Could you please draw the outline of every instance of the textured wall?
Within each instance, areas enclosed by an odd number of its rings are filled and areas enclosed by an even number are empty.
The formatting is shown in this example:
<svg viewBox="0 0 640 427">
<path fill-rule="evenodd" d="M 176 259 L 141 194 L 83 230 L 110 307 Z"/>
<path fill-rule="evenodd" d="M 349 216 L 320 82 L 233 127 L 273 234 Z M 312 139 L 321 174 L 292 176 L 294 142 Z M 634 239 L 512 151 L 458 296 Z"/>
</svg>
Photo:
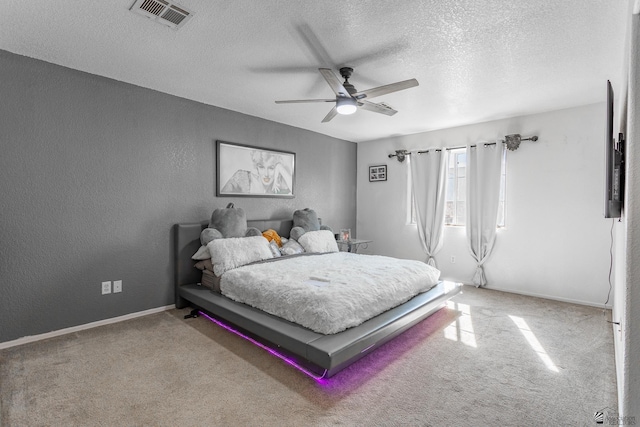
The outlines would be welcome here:
<svg viewBox="0 0 640 427">
<path fill-rule="evenodd" d="M 206 220 L 213 209 L 232 202 L 246 210 L 249 219 L 288 217 L 297 208 L 314 207 L 327 225 L 334 228 L 355 227 L 356 201 L 356 144 L 256 118 L 0 51 L 0 192 L 3 202 L 0 211 L 0 342 L 136 312 L 173 303 L 171 229 L 174 223 Z M 291 199 L 215 198 L 215 143 L 217 139 L 297 152 L 296 198 Z M 101 296 L 100 282 L 123 280 L 123 293 Z"/>
<path fill-rule="evenodd" d="M 618 259 L 618 264 L 624 268 L 624 273 L 620 279 L 616 278 L 616 305 L 613 320 L 621 324 L 614 327 L 618 368 L 619 416 L 633 417 L 636 422 L 640 417 L 640 344 L 640 286 L 640 205 L 638 197 L 640 191 L 640 54 L 638 49 L 640 45 L 640 2 L 635 1 L 629 23 L 629 70 L 627 98 L 626 159 L 626 190 L 622 229 L 624 236 L 624 260 Z"/>
<path fill-rule="evenodd" d="M 484 268 L 490 288 L 587 304 L 601 305 L 605 302 L 608 290 L 609 253 L 611 220 L 603 219 L 604 165 L 604 103 L 587 106 L 460 127 L 359 144 L 358 155 L 358 236 L 364 238 L 378 235 L 381 229 L 393 230 L 383 239 L 378 239 L 369 247 L 375 253 L 425 260 L 415 225 L 407 225 L 407 165 L 385 157 L 394 150 L 454 146 L 496 139 L 512 133 L 519 133 L 524 136 L 539 135 L 539 142 L 523 142 L 518 150 L 507 154 L 507 185 L 506 228 L 499 229 L 494 249 Z M 445 227 L 443 247 L 435 256 L 444 278 L 469 284 L 475 270 L 475 263 L 469 254 L 464 227 Z M 383 183 L 368 183 L 366 170 L 368 166 L 383 163 L 389 164 L 388 181 Z M 451 256 L 457 261 L 451 264 Z"/>
</svg>

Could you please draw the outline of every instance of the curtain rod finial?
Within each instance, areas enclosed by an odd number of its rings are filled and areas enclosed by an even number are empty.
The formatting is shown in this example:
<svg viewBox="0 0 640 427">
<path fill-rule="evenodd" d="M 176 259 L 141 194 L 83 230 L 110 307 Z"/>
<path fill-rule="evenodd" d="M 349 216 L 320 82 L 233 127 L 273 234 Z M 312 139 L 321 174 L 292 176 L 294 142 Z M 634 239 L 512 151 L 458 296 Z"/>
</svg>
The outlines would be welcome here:
<svg viewBox="0 0 640 427">
<path fill-rule="evenodd" d="M 538 136 L 534 136 L 527 138 L 522 138 L 520 134 L 511 134 L 505 136 L 505 141 L 504 141 L 506 145 L 509 150 L 513 151 L 517 150 L 519 146 L 521 141 L 532 141 L 534 142 L 538 140 Z"/>
<path fill-rule="evenodd" d="M 395 155 L 396 156 L 398 161 L 401 162 L 402 162 L 405 160 L 407 152 L 406 150 L 396 150 Z"/>
<path fill-rule="evenodd" d="M 403 162 L 408 154 L 407 150 L 397 150 L 396 149 L 395 154 L 389 154 L 388 157 L 391 158 L 396 157 L 399 162 Z"/>
</svg>

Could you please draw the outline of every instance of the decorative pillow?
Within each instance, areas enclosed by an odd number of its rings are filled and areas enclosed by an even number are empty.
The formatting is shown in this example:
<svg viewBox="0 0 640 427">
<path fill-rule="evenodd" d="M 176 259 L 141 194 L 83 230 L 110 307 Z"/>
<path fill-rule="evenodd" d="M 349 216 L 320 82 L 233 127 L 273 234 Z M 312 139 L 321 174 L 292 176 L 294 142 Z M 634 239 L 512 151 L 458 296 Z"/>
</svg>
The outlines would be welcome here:
<svg viewBox="0 0 640 427">
<path fill-rule="evenodd" d="M 233 203 L 231 203 L 225 208 L 214 209 L 208 227 L 219 231 L 223 237 L 227 238 L 238 237 L 245 237 L 247 230 L 247 224 L 246 215 L 243 209 L 234 207 Z"/>
<path fill-rule="evenodd" d="M 262 236 L 221 239 L 214 240 L 208 243 L 207 247 L 211 255 L 215 275 L 220 276 L 227 271 L 250 263 L 267 259 L 273 258 L 273 254 L 269 248 L 269 242 Z"/>
<path fill-rule="evenodd" d="M 269 241 L 275 241 L 278 247 L 282 247 L 282 242 L 280 237 L 276 231 L 272 229 L 265 230 L 267 231 L 262 232 L 263 237 L 264 237 Z"/>
<path fill-rule="evenodd" d="M 320 222 L 318 218 L 317 214 L 314 210 L 307 208 L 303 209 L 294 211 L 293 216 L 293 226 L 302 228 L 306 231 L 315 231 L 320 230 Z"/>
<path fill-rule="evenodd" d="M 304 252 L 304 249 L 299 243 L 292 239 L 289 239 L 283 246 L 280 250 L 283 256 L 284 255 L 292 255 L 302 253 Z"/>
<path fill-rule="evenodd" d="M 226 208 L 218 208 L 213 211 L 208 227 L 201 232 L 200 237 L 201 244 L 206 246 L 212 240 L 217 239 L 238 237 L 261 236 L 261 231 L 254 227 L 247 227 L 246 214 L 242 208 L 235 208 L 233 203 L 229 203 Z"/>
<path fill-rule="evenodd" d="M 294 211 L 293 216 L 293 227 L 290 232 L 290 237 L 298 242 L 301 236 L 310 231 L 327 230 L 331 231 L 330 227 L 321 224 L 316 212 L 308 208 Z"/>
<path fill-rule="evenodd" d="M 198 250 L 192 257 L 193 260 L 201 260 L 210 259 L 211 257 L 208 247 L 203 245 Z"/>
<path fill-rule="evenodd" d="M 307 253 L 321 253 L 338 252 L 338 247 L 334 236 L 332 232 L 328 230 L 319 230 L 315 231 L 308 231 L 297 240 Z"/>
<path fill-rule="evenodd" d="M 202 260 L 197 262 L 194 266 L 198 269 L 202 271 L 207 270 L 211 272 L 213 271 L 213 266 L 210 258 L 205 260 Z"/>
<path fill-rule="evenodd" d="M 269 242 L 269 247 L 271 251 L 274 258 L 282 256 L 280 249 L 278 245 L 275 240 L 273 240 Z"/>
</svg>

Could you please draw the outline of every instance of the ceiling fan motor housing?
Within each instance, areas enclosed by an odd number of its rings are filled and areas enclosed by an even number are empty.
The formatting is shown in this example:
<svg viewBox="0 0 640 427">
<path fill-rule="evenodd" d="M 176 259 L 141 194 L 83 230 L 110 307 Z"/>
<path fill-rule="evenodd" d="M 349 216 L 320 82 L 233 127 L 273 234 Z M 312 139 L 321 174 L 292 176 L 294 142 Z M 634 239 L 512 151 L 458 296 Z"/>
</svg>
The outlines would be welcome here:
<svg viewBox="0 0 640 427">
<path fill-rule="evenodd" d="M 353 72 L 353 68 L 351 67 L 343 67 L 339 69 L 339 71 L 342 77 L 346 80 L 348 80 L 351 76 Z"/>
<path fill-rule="evenodd" d="M 346 80 L 343 84 L 343 86 L 348 92 L 351 95 L 355 94 L 357 91 L 355 87 L 347 81 L 352 75 L 353 71 L 353 67 L 343 67 L 339 69 L 341 76 Z"/>
</svg>

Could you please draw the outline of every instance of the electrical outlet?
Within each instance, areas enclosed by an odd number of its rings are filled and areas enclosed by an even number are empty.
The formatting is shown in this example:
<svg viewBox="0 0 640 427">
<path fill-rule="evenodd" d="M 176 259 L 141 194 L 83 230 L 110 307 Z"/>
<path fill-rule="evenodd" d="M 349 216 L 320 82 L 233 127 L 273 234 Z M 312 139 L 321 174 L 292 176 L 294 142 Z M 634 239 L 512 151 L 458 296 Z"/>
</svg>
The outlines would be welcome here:
<svg viewBox="0 0 640 427">
<path fill-rule="evenodd" d="M 102 295 L 109 294 L 111 293 L 111 281 L 103 281 L 101 287 L 102 285 Z"/>
<path fill-rule="evenodd" d="M 122 280 L 117 280 L 113 282 L 113 293 L 117 293 L 122 292 Z"/>
<path fill-rule="evenodd" d="M 451 256 L 450 258 L 450 262 L 453 263 L 455 263 L 456 262 L 455 257 L 456 256 Z"/>
</svg>

